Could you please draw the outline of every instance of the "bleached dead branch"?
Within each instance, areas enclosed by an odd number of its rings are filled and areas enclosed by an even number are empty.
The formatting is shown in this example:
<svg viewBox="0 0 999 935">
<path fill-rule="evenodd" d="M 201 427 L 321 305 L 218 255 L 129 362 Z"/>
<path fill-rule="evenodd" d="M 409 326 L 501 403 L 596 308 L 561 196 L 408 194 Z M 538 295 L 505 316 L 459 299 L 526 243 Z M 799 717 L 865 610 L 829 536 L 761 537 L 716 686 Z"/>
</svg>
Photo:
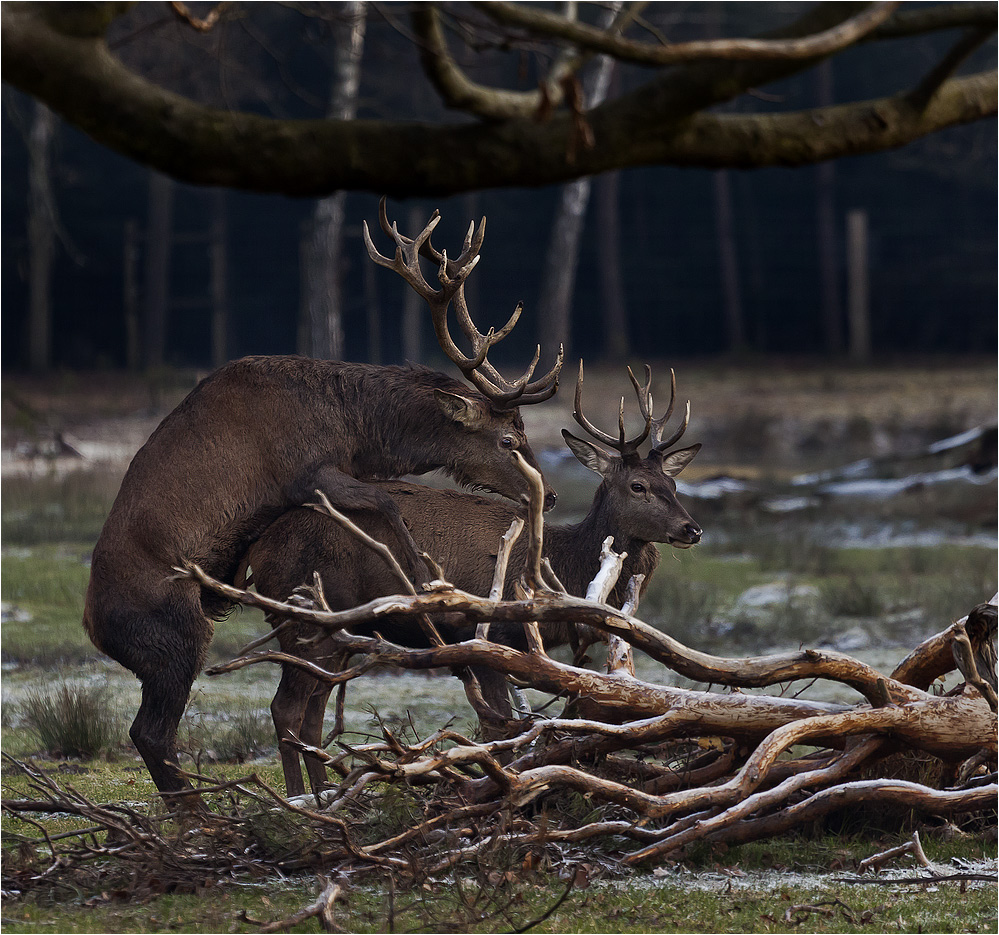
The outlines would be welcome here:
<svg viewBox="0 0 999 935">
<path fill-rule="evenodd" d="M 340 685 L 363 675 L 373 664 L 413 669 L 488 666 L 519 683 L 571 700 L 567 710 L 584 716 L 531 719 L 509 738 L 478 743 L 446 730 L 416 745 L 406 745 L 385 730 L 385 742 L 342 748 L 338 755 L 308 747 L 309 753 L 329 763 L 342 776 L 323 811 L 354 801 L 373 784 L 432 785 L 445 792 L 434 813 L 409 831 L 352 850 L 353 860 L 391 860 L 395 847 L 413 848 L 429 834 L 444 866 L 469 858 L 491 842 L 524 845 L 560 841 L 577 843 L 599 837 L 638 842 L 639 849 L 619 853 L 624 864 L 664 859 L 697 841 L 736 842 L 776 834 L 851 803 L 892 801 L 938 815 L 977 811 L 995 804 L 996 778 L 982 773 L 996 752 L 995 677 L 987 663 L 995 658 L 995 599 L 915 649 L 889 676 L 845 654 L 811 649 L 735 660 L 691 649 L 635 617 L 640 582 L 633 582 L 622 609 L 605 604 L 620 572 L 621 558 L 606 541 L 599 570 L 583 599 L 550 587 L 541 564 L 541 486 L 535 477 L 534 499 L 525 528 L 532 542 L 516 600 L 502 601 L 498 586 L 487 596 L 473 595 L 438 581 L 420 593 L 390 596 L 338 613 L 269 600 L 213 580 L 194 564 L 177 571 L 230 599 L 263 607 L 276 618 L 289 618 L 325 629 L 338 654 L 362 656 L 359 665 L 332 672 L 283 652 L 252 652 L 210 670 L 212 675 L 263 662 L 302 666 L 317 679 Z M 383 616 L 414 617 L 455 612 L 478 625 L 474 640 L 414 649 L 349 631 L 357 623 L 374 624 Z M 886 750 L 890 747 L 923 751 L 946 761 L 969 764 L 965 787 L 944 789 L 869 774 Z M 569 623 L 592 628 L 609 642 L 606 673 L 554 660 L 544 650 L 538 624 Z M 524 805 L 555 790 L 581 794 L 620 814 L 577 827 L 538 825 L 525 817 Z M 804 679 L 825 679 L 851 686 L 861 697 L 855 705 L 831 704 L 784 696 L 740 693 L 739 688 L 768 686 Z M 725 692 L 683 689 L 636 678 L 632 657 L 636 649 L 686 678 L 729 688 Z M 529 635 L 527 652 L 488 640 L 490 622 L 519 622 Z M 942 697 L 926 691 L 938 674 L 958 667 L 966 684 Z M 497 552 L 501 567 L 520 529 L 510 528 Z M 520 817 L 513 831 L 499 817 L 512 807 Z M 480 834 L 457 833 L 474 814 Z M 800 746 L 813 751 L 792 758 L 789 751 Z"/>
</svg>

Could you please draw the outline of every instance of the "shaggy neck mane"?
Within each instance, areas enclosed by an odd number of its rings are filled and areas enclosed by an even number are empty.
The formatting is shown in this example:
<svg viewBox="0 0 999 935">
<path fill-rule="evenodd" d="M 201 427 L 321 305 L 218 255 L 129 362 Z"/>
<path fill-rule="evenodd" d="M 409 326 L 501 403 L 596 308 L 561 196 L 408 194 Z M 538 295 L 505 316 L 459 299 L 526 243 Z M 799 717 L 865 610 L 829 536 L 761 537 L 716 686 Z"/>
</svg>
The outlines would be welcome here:
<svg viewBox="0 0 999 935">
<path fill-rule="evenodd" d="M 397 477 L 408 473 L 419 474 L 438 467 L 454 477 L 456 469 L 454 440 L 449 441 L 441 430 L 446 426 L 446 419 L 434 396 L 434 390 L 438 389 L 485 401 L 477 391 L 440 372 L 425 367 L 381 367 L 377 373 L 367 371 L 361 374 L 356 390 L 366 403 L 356 408 L 363 413 L 362 435 L 370 441 L 359 454 L 356 467 L 360 476 L 375 477 Z"/>
</svg>

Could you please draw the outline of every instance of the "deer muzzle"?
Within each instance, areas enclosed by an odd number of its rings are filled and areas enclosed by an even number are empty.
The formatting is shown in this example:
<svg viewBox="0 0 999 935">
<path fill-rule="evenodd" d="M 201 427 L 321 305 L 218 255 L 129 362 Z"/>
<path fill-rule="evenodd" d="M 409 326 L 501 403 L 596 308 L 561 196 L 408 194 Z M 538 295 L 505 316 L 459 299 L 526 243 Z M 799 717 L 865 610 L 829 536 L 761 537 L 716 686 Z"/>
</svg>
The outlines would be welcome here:
<svg viewBox="0 0 999 935">
<path fill-rule="evenodd" d="M 687 549 L 699 542 L 702 534 L 702 529 L 696 524 L 692 522 L 684 523 L 680 536 L 670 538 L 669 543 L 672 547 Z"/>
</svg>

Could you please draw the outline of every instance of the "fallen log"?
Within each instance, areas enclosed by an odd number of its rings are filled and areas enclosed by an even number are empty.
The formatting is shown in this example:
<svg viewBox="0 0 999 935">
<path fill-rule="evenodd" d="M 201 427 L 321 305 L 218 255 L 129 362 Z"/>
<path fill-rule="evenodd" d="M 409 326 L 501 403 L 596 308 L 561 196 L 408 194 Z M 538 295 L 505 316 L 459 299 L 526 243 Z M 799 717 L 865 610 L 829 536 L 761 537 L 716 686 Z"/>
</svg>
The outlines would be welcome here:
<svg viewBox="0 0 999 935">
<path fill-rule="evenodd" d="M 620 570 L 620 559 L 606 543 L 600 569 L 584 599 L 551 588 L 538 558 L 543 527 L 537 502 L 525 527 L 532 540 L 528 567 L 515 601 L 475 596 L 438 580 L 421 593 L 384 597 L 345 611 L 330 612 L 317 592 L 311 607 L 270 600 L 215 581 L 191 563 L 177 571 L 231 599 L 263 607 L 274 617 L 313 624 L 325 630 L 338 656 L 361 655 L 361 663 L 333 672 L 285 653 L 252 651 L 208 671 L 213 675 L 260 663 L 300 665 L 317 679 L 344 686 L 376 665 L 408 669 L 489 667 L 524 685 L 570 700 L 566 710 L 587 714 L 513 722 L 513 736 L 479 743 L 445 729 L 418 744 L 407 745 L 383 728 L 383 741 L 351 746 L 340 741 L 338 755 L 310 747 L 306 752 L 330 763 L 342 779 L 322 800 L 321 816 L 360 802 L 367 791 L 385 784 L 436 789 L 437 807 L 418 827 L 375 844 L 350 845 L 350 860 L 403 861 L 395 848 L 415 846 L 425 831 L 439 850 L 432 867 L 454 866 L 498 842 L 521 845 L 613 838 L 642 845 L 619 853 L 624 865 L 664 859 L 697 841 L 736 842 L 779 833 L 840 808 L 863 802 L 897 802 L 934 814 L 980 812 L 994 806 L 997 783 L 987 770 L 996 757 L 995 660 L 995 599 L 918 647 L 888 675 L 845 654 L 807 649 L 738 660 L 695 651 L 637 618 L 635 600 L 618 609 L 604 603 Z M 416 649 L 349 632 L 356 623 L 376 627 L 381 615 L 418 617 L 458 612 L 477 625 L 476 639 Z M 609 643 L 606 673 L 551 659 L 542 644 L 538 623 L 571 622 L 602 634 Z M 917 750 L 962 767 L 963 787 L 943 790 L 886 776 L 860 779 L 893 750 Z M 578 827 L 535 824 L 529 817 L 530 802 L 557 792 L 581 794 L 617 814 Z M 860 697 L 856 704 L 830 704 L 800 698 L 739 692 L 805 679 L 827 679 L 853 687 Z M 689 679 L 727 687 L 728 691 L 685 689 L 636 678 L 631 657 L 637 650 Z M 693 768 L 676 769 L 658 758 L 665 743 L 696 746 L 701 741 L 713 749 Z M 527 652 L 489 641 L 490 622 L 522 623 L 529 635 Z M 958 668 L 966 682 L 944 696 L 927 691 L 937 676 Z M 521 830 L 510 830 L 503 816 L 513 809 Z"/>
</svg>

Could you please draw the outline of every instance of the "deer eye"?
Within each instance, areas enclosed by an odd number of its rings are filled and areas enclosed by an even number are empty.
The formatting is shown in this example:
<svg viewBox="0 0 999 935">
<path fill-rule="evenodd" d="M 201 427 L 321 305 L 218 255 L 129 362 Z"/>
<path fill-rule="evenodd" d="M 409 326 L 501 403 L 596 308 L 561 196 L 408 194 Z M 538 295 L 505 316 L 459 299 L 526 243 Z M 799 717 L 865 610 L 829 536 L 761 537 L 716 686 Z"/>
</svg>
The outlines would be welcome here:
<svg viewBox="0 0 999 935">
<path fill-rule="evenodd" d="M 509 449 L 515 449 L 517 446 L 517 441 L 515 437 L 510 435 L 506 435 L 502 437 L 501 442 L 502 447 Z"/>
<path fill-rule="evenodd" d="M 636 482 L 631 484 L 631 488 L 633 492 L 640 493 L 645 493 L 645 486 L 640 483 Z"/>
</svg>

